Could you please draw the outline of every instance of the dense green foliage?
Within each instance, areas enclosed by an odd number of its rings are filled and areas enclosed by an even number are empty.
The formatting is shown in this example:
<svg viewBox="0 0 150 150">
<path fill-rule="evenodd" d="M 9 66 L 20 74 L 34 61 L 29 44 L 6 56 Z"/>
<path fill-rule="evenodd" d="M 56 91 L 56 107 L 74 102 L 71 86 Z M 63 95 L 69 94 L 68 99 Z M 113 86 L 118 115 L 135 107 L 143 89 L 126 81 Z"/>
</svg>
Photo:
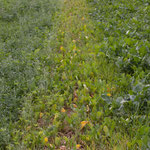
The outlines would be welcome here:
<svg viewBox="0 0 150 150">
<path fill-rule="evenodd" d="M 22 1 L 16 0 L 0 0 L 0 112 L 1 116 L 0 123 L 0 146 L 5 146 L 5 144 L 9 142 L 12 123 L 18 119 L 19 112 L 24 100 L 23 98 L 26 94 L 38 89 L 42 90 L 46 90 L 49 83 L 47 77 L 47 71 L 46 65 L 51 65 L 50 62 L 46 62 L 50 48 L 47 47 L 47 40 L 50 36 L 49 34 L 52 28 L 52 22 L 53 16 L 56 10 L 56 3 L 51 0 L 20 0 Z"/>
<path fill-rule="evenodd" d="M 127 79 L 125 85 L 123 77 L 116 79 L 116 83 L 119 87 L 123 85 L 118 96 L 118 98 L 114 98 L 113 101 L 106 100 L 110 105 L 111 111 L 108 111 L 111 115 L 121 117 L 117 119 L 118 124 L 123 124 L 119 127 L 121 129 L 133 138 L 131 143 L 134 145 L 135 143 L 143 149 L 150 148 L 148 143 L 150 135 L 150 130 L 149 126 L 150 118 L 149 119 L 150 112 L 149 107 L 150 109 L 150 17 L 150 4 L 148 0 L 125 0 L 127 1 L 121 0 L 122 1 L 114 0 L 87 0 L 92 4 L 95 9 L 90 12 L 91 18 L 95 20 L 97 36 L 99 39 L 99 45 L 97 46 L 99 49 L 99 53 L 104 53 L 108 60 L 113 60 L 118 67 L 120 71 L 119 72 Z M 132 148 L 135 149 L 135 147 Z"/>
<path fill-rule="evenodd" d="M 0 149 L 21 150 L 31 149 L 35 150 L 48 149 L 76 149 L 99 150 L 103 149 L 122 150 L 143 150 L 150 149 L 150 129 L 149 125 L 150 121 L 150 56 L 150 8 L 148 0 L 64 0 L 57 1 L 51 0 L 20 0 L 0 0 L 0 103 L 0 112 L 1 116 L 0 127 Z"/>
<path fill-rule="evenodd" d="M 149 26 L 150 22 L 149 18 L 150 12 L 150 8 L 148 0 L 138 1 L 135 0 L 129 1 L 105 0 L 107 1 L 99 0 L 94 0 L 95 11 L 91 15 L 97 22 L 97 28 L 96 30 L 99 35 L 99 51 L 104 52 L 107 58 L 114 61 L 122 73 L 124 73 L 129 79 L 129 83 L 128 88 L 122 91 L 126 94 L 124 98 L 126 102 L 132 101 L 135 106 L 135 109 L 131 108 L 133 112 L 137 111 L 141 114 L 146 114 L 145 110 L 146 111 L 149 105 L 150 95 L 150 59 L 150 30 Z M 145 109 L 141 110 L 144 106 Z"/>
</svg>

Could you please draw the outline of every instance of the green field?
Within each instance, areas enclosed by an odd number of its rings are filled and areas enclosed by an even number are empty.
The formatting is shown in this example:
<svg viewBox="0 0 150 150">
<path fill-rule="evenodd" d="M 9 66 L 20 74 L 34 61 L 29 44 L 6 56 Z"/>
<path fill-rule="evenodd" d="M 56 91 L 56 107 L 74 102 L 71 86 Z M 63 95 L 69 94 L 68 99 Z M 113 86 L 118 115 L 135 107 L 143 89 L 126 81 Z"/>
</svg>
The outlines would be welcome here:
<svg viewBox="0 0 150 150">
<path fill-rule="evenodd" d="M 19 118 L 20 111 L 22 111 L 22 106 L 24 102 L 26 95 L 33 92 L 37 90 L 47 90 L 47 88 L 50 83 L 47 77 L 48 70 L 47 67 L 51 65 L 51 59 L 48 60 L 50 49 L 48 45 L 48 40 L 50 36 L 52 29 L 54 13 L 56 12 L 57 8 L 57 4 L 51 0 L 42 0 L 44 1 L 36 0 L 31 1 L 29 0 L 21 0 L 23 1 L 15 0 L 0 0 L 0 112 L 1 116 L 0 125 L 0 148 L 2 145 L 2 149 L 8 144 L 11 139 L 11 130 L 13 130 L 13 122 L 18 120 Z"/>
<path fill-rule="evenodd" d="M 46 0 L 0 0 L 0 118 L 0 150 L 58 150 L 69 150 L 73 149 L 96 150 L 146 150 L 150 149 L 150 49 L 150 0 Z"/>
</svg>

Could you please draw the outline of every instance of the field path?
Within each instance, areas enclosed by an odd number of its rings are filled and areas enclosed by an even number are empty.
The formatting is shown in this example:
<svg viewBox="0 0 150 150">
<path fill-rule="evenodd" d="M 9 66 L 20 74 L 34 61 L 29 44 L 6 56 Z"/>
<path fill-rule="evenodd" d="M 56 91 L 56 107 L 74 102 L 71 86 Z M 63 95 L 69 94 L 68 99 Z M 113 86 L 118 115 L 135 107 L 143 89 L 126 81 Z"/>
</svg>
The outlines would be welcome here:
<svg viewBox="0 0 150 150">
<path fill-rule="evenodd" d="M 23 137 L 22 143 L 21 145 L 29 145 L 34 149 L 54 149 L 69 150 L 73 148 L 76 149 L 99 150 L 104 147 L 107 148 L 107 138 L 105 145 L 100 145 L 100 141 L 95 139 L 102 134 L 104 134 L 102 123 L 102 121 L 105 117 L 104 111 L 104 102 L 101 98 L 102 93 L 109 102 L 117 91 L 114 82 L 114 78 L 116 75 L 116 70 L 113 63 L 108 62 L 104 53 L 99 51 L 100 47 L 97 38 L 97 34 L 95 26 L 89 15 L 90 8 L 85 0 L 64 0 L 62 10 L 56 15 L 56 24 L 54 28 L 55 35 L 51 42 L 50 46 L 54 46 L 51 58 L 53 62 L 53 67 L 50 66 L 50 71 L 51 85 L 48 91 L 41 96 L 41 97 L 34 95 L 28 100 L 24 107 L 23 116 L 26 123 L 24 129 L 19 137 Z M 30 144 L 30 137 L 36 143 Z M 34 103 L 30 102 L 33 96 Z M 104 129 L 108 129 L 106 125 Z M 29 144 L 24 144 L 24 141 Z M 109 90 L 113 88 L 115 90 Z"/>
<path fill-rule="evenodd" d="M 76 145 L 80 145 L 80 148 L 87 149 L 97 149 L 97 145 L 100 143 L 95 143 L 94 139 L 97 132 L 93 125 L 96 123 L 100 124 L 100 118 L 103 114 L 103 104 L 99 104 L 100 100 L 100 95 L 104 93 L 108 99 L 117 91 L 113 82 L 114 78 L 116 75 L 116 70 L 113 63 L 108 63 L 103 52 L 99 53 L 100 48 L 98 43 L 95 26 L 89 15 L 90 8 L 85 0 L 65 0 L 61 14 L 59 14 L 58 21 L 56 26 L 57 32 L 57 46 L 56 48 L 57 54 L 55 59 L 57 64 L 54 70 L 54 82 L 56 86 L 53 91 L 55 97 L 59 97 L 60 101 L 57 103 L 55 100 L 55 106 L 57 111 L 59 110 L 55 117 L 57 118 L 59 113 L 63 116 L 61 121 L 58 119 L 60 129 L 59 130 L 58 135 L 61 137 L 57 138 L 60 140 L 65 137 L 69 140 L 64 147 L 68 148 L 76 147 Z M 96 110 L 98 105 L 100 105 L 101 109 Z M 115 90 L 110 91 L 113 87 Z M 96 111 L 98 111 L 98 117 L 96 112 Z"/>
</svg>

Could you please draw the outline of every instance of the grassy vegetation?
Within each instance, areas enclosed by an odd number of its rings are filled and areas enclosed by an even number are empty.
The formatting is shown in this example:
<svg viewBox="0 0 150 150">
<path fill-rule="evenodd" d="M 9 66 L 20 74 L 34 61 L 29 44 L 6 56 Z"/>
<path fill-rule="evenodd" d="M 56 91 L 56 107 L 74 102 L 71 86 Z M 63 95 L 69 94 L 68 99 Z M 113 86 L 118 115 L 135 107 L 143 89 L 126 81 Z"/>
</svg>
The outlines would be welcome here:
<svg viewBox="0 0 150 150">
<path fill-rule="evenodd" d="M 0 0 L 0 118 L 1 116 L 0 125 L 0 147 L 4 148 L 9 142 L 11 138 L 11 132 L 13 129 L 13 122 L 18 120 L 22 105 L 24 101 L 24 97 L 29 93 L 33 92 L 37 90 L 46 91 L 50 83 L 48 76 L 49 76 L 47 66 L 51 66 L 51 61 L 52 60 L 48 59 L 50 51 L 50 47 L 48 47 L 48 38 L 50 38 L 50 34 L 52 29 L 52 22 L 54 14 L 57 8 L 57 3 L 50 0 L 31 0 L 21 0 L 23 1 L 15 0 Z"/>
<path fill-rule="evenodd" d="M 132 0 L 128 1 L 106 0 L 61 0 L 61 9 L 59 13 L 55 13 L 55 19 L 52 16 L 56 10 L 57 6 L 54 2 L 48 0 L 38 1 L 26 1 L 20 2 L 15 5 L 17 1 L 15 0 L 10 3 L 3 3 L 7 8 L 2 9 L 1 22 L 3 28 L 2 31 L 9 29 L 11 32 L 1 32 L 1 37 L 6 39 L 1 42 L 3 47 L 0 53 L 2 70 L 1 72 L 2 76 L 1 83 L 3 89 L 1 93 L 2 100 L 1 111 L 6 120 L 2 120 L 1 136 L 2 137 L 1 143 L 2 149 L 19 150 L 33 149 L 37 150 L 46 149 L 59 149 L 63 150 L 70 149 L 79 149 L 96 150 L 107 149 L 119 150 L 132 149 L 149 149 L 150 133 L 150 128 L 149 126 L 150 120 L 149 116 L 150 96 L 149 52 L 150 43 L 149 38 L 149 24 L 148 20 L 149 6 L 149 1 L 138 1 Z M 55 20 L 52 31 L 52 20 Z M 16 122 L 11 126 L 12 120 Z M 11 35 L 4 35 L 7 33 Z M 14 15 L 11 14 L 15 11 Z"/>
</svg>

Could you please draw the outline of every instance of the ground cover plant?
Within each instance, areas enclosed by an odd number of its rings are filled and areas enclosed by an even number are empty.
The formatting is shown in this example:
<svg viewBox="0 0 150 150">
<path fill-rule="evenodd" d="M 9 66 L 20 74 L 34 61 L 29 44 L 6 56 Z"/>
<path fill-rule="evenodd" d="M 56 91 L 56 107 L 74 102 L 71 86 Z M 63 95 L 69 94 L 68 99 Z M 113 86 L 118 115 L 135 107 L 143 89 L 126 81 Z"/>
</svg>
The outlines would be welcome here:
<svg viewBox="0 0 150 150">
<path fill-rule="evenodd" d="M 5 73 L 6 80 L 1 80 L 9 83 L 7 87 L 9 87 L 11 92 L 17 91 L 15 87 L 21 87 L 18 91 L 18 100 L 22 99 L 20 110 L 15 111 L 12 117 L 18 113 L 19 117 L 13 124 L 8 126 L 12 128 L 9 135 L 11 140 L 7 141 L 8 136 L 3 134 L 7 133 L 6 127 L 1 128 L 3 140 L 1 143 L 3 149 L 20 150 L 33 149 L 37 150 L 46 149 L 58 149 L 63 150 L 76 149 L 95 150 L 108 149 L 118 150 L 149 149 L 150 147 L 149 107 L 150 87 L 149 83 L 150 79 L 149 46 L 150 48 L 149 37 L 149 2 L 145 0 L 141 1 L 132 0 L 128 1 L 108 0 L 60 0 L 61 9 L 55 13 L 55 16 L 52 33 L 50 30 L 52 26 L 36 30 L 33 34 L 33 36 L 40 32 L 40 42 L 36 40 L 32 50 L 32 46 L 28 48 L 29 52 L 18 53 L 14 53 L 12 58 L 22 59 L 25 56 L 26 63 L 16 65 L 16 59 L 10 62 L 8 58 L 8 54 L 2 51 L 1 54 L 7 54 L 3 62 L 7 63 L 6 67 L 13 62 L 15 64 L 14 68 L 17 69 L 21 66 L 23 70 L 18 71 L 24 77 L 14 75 L 12 80 L 18 81 L 12 84 L 9 80 L 11 79 L 2 69 L 1 73 Z M 45 6 L 40 12 L 47 10 L 51 7 L 54 8 L 54 3 L 46 1 L 35 1 Z M 45 21 L 49 21 L 46 11 L 43 17 L 37 14 L 42 19 L 46 14 Z M 29 74 L 23 73 L 26 66 L 30 72 Z M 13 94 L 6 91 L 3 95 L 10 93 L 10 99 Z M 12 76 L 15 71 L 10 69 Z M 7 107 L 12 109 L 17 107 L 13 104 L 14 107 Z M 2 113 L 7 116 L 4 112 L 2 108 Z M 11 112 L 8 108 L 6 112 Z M 56 11 L 52 9 L 51 13 Z M 1 17 L 3 21 L 5 17 Z M 4 122 L 8 123 L 8 119 Z M 28 6 L 31 6 L 32 1 Z"/>
<path fill-rule="evenodd" d="M 13 130 L 12 125 L 14 121 L 18 120 L 18 115 L 24 101 L 23 98 L 26 94 L 38 89 L 38 88 L 47 90 L 46 89 L 48 85 L 46 65 L 51 65 L 50 62 L 46 62 L 50 48 L 47 48 L 47 40 L 52 29 L 52 22 L 54 14 L 57 8 L 56 2 L 49 0 L 39 1 L 41 0 L 21 0 L 23 1 L 15 0 L 10 0 L 6 1 L 4 0 L 0 0 L 0 119 L 0 147 L 4 148 L 9 142 L 11 138 L 11 130 Z"/>
</svg>

